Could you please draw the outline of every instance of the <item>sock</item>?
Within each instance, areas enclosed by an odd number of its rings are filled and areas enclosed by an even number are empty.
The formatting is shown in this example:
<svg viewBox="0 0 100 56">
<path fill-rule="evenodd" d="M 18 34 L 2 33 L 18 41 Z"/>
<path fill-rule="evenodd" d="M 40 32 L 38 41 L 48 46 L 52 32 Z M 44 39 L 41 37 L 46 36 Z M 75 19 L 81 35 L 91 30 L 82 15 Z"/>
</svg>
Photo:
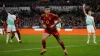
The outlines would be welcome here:
<svg viewBox="0 0 100 56">
<path fill-rule="evenodd" d="M 95 43 L 96 41 L 96 36 L 94 32 L 93 37 Z"/>
<path fill-rule="evenodd" d="M 59 43 L 63 49 L 64 51 L 65 49 L 65 47 L 63 41 L 59 41 Z"/>
<path fill-rule="evenodd" d="M 90 34 L 88 34 L 88 41 L 87 42 L 91 41 L 90 40 Z"/>
<path fill-rule="evenodd" d="M 15 32 L 15 36 L 18 42 L 19 42 L 18 34 Z"/>
<path fill-rule="evenodd" d="M 42 40 L 42 45 L 45 50 L 46 48 L 46 40 Z"/>
<path fill-rule="evenodd" d="M 6 39 L 6 43 L 8 43 L 9 38 L 10 34 L 11 33 L 8 33 Z"/>
</svg>

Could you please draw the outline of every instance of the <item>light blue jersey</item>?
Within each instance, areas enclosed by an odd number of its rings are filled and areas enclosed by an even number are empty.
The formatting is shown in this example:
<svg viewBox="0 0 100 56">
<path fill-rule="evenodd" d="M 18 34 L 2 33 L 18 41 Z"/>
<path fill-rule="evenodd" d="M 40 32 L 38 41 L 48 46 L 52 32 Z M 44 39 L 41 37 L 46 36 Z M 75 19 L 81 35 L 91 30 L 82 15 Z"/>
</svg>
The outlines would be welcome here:
<svg viewBox="0 0 100 56">
<path fill-rule="evenodd" d="M 59 29 L 61 28 L 61 23 L 59 23 L 55 26 Z"/>
<path fill-rule="evenodd" d="M 93 25 L 94 18 L 93 17 L 86 14 L 86 24 L 89 25 Z"/>
<path fill-rule="evenodd" d="M 7 22 L 8 25 L 15 25 L 14 21 L 16 20 L 16 16 L 14 15 L 10 15 L 12 14 L 8 13 Z"/>
</svg>

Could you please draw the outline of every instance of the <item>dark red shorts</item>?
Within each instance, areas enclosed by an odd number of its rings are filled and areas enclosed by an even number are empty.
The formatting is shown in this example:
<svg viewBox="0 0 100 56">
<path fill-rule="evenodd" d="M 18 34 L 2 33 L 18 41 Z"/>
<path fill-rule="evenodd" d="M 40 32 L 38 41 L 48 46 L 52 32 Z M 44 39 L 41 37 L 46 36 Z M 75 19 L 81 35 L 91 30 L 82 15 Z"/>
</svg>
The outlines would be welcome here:
<svg viewBox="0 0 100 56">
<path fill-rule="evenodd" d="M 47 33 L 51 35 L 51 33 L 54 37 L 59 38 L 60 35 L 58 31 L 56 30 L 58 29 L 49 30 L 51 29 L 45 29 L 45 33 Z"/>
</svg>

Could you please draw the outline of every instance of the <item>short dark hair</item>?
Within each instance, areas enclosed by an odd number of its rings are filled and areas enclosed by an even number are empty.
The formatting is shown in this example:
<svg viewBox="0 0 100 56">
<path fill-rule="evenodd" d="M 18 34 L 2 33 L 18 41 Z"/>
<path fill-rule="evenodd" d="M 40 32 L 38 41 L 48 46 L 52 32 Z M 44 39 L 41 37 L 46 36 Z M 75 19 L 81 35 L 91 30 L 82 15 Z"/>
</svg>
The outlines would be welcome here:
<svg viewBox="0 0 100 56">
<path fill-rule="evenodd" d="M 49 6 L 45 6 L 45 8 L 51 8 Z"/>
</svg>

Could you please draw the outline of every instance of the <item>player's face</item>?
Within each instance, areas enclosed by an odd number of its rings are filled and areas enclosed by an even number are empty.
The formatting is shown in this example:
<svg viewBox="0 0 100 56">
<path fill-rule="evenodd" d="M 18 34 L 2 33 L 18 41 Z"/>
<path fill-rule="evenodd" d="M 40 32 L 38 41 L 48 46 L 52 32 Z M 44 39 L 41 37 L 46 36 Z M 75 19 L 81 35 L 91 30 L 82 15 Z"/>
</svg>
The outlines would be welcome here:
<svg viewBox="0 0 100 56">
<path fill-rule="evenodd" d="M 91 17 L 92 11 L 88 11 L 88 15 L 90 15 Z"/>
<path fill-rule="evenodd" d="M 46 14 L 50 13 L 50 8 L 45 8 L 45 12 Z"/>
</svg>

